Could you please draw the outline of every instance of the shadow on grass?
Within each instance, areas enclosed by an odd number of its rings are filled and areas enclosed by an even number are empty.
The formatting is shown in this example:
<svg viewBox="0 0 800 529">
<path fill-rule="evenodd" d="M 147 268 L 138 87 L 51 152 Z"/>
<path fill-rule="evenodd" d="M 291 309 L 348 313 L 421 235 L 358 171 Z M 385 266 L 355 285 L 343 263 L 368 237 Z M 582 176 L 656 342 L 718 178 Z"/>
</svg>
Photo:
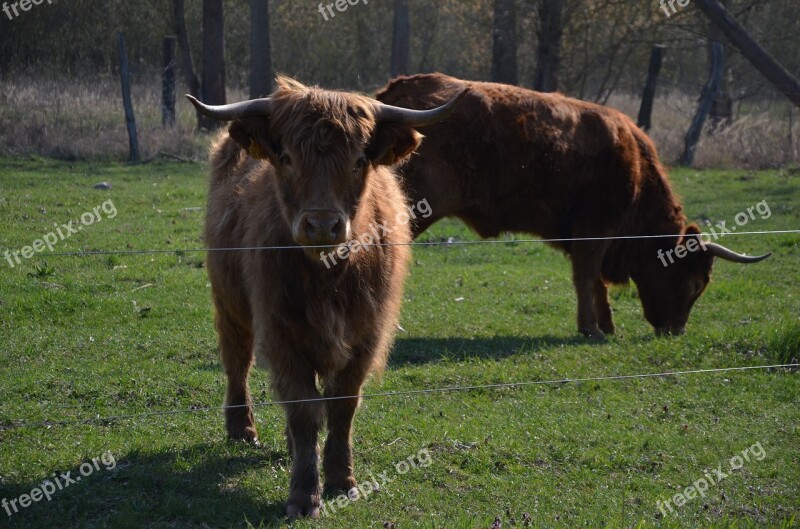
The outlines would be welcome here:
<svg viewBox="0 0 800 529">
<path fill-rule="evenodd" d="M 105 527 L 124 528 L 188 526 L 193 527 L 248 527 L 248 522 L 255 527 L 280 527 L 286 525 L 284 501 L 269 502 L 237 485 L 246 473 L 256 468 L 266 478 L 271 475 L 267 468 L 286 460 L 289 456 L 278 452 L 220 441 L 219 445 L 198 445 L 184 450 L 158 453 L 133 452 L 123 457 L 117 456 L 115 468 L 109 469 L 100 462 L 99 469 L 51 495 L 51 501 L 42 500 L 20 509 L 16 514 L 10 505 L 12 515 L 9 519 L 5 508 L 0 508 L 0 527 L 28 528 L 61 526 L 86 528 Z M 27 483 L 3 483 L 0 487 L 0 497 L 11 501 L 40 487 L 45 478 L 53 480 L 53 471 L 60 475 L 66 471 L 55 469 L 41 480 Z M 70 470 L 72 480 L 81 475 L 78 466 Z M 288 490 L 288 481 L 282 485 Z"/>
<path fill-rule="evenodd" d="M 520 354 L 531 354 L 544 349 L 556 348 L 562 346 L 601 345 L 605 342 L 595 342 L 578 335 L 569 337 L 549 335 L 530 337 L 505 336 L 462 338 L 405 338 L 399 336 L 389 357 L 389 368 L 404 365 L 415 365 L 438 362 L 442 360 L 459 361 L 470 359 L 501 359 Z"/>
<path fill-rule="evenodd" d="M 470 359 L 492 359 L 499 360 L 519 354 L 533 354 L 539 351 L 556 348 L 578 346 L 601 347 L 618 339 L 613 337 L 608 341 L 593 341 L 577 334 L 573 336 L 546 335 L 533 337 L 511 336 L 430 338 L 406 338 L 398 336 L 389 357 L 388 368 L 406 365 L 419 365 L 439 362 L 443 360 L 459 362 Z M 631 343 L 649 342 L 657 338 L 652 334 L 619 338 L 624 341 Z M 222 368 L 218 361 L 207 361 L 197 368 L 204 371 L 220 372 Z M 209 355 L 217 354 L 215 350 L 209 351 Z"/>
<path fill-rule="evenodd" d="M 389 357 L 388 367 L 434 363 L 444 360 L 459 361 L 470 359 L 502 359 L 518 354 L 531 354 L 540 350 L 563 346 L 598 345 L 605 343 L 592 341 L 577 334 L 571 337 L 549 335 L 533 337 L 511 336 L 479 337 L 425 338 L 405 338 L 399 333 Z M 218 359 L 204 361 L 195 369 L 212 372 L 222 372 L 222 366 Z M 218 354 L 217 349 L 209 349 L 207 358 L 212 358 Z"/>
</svg>

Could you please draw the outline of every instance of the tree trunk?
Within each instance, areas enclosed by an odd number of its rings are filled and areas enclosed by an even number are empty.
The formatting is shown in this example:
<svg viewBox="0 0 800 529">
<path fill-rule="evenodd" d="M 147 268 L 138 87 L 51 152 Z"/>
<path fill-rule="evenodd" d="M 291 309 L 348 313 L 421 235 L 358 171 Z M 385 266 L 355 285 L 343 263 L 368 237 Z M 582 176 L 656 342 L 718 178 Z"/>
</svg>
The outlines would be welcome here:
<svg viewBox="0 0 800 529">
<path fill-rule="evenodd" d="M 270 36 L 269 0 L 250 0 L 251 31 L 250 38 L 250 98 L 257 98 L 269 94 L 272 90 L 272 68 Z"/>
<path fill-rule="evenodd" d="M 697 7 L 715 24 L 720 28 L 723 32 L 757 70 L 763 75 L 796 106 L 800 107 L 800 81 L 791 75 L 765 50 L 745 31 L 717 0 L 694 0 Z"/>
<path fill-rule="evenodd" d="M 197 98 L 201 98 L 200 89 L 200 83 L 194 69 L 190 45 L 185 21 L 184 0 L 173 0 L 173 6 L 174 26 L 180 52 L 180 68 L 184 76 L 189 94 Z M 202 116 L 197 110 L 198 128 L 202 125 Z"/>
<path fill-rule="evenodd" d="M 561 41 L 564 29 L 563 22 L 563 14 L 564 0 L 539 0 L 537 4 L 537 10 L 539 22 L 537 33 L 538 43 L 536 54 L 536 66 L 534 82 L 534 89 L 541 92 L 555 92 L 558 88 L 558 73 L 561 56 Z"/>
<path fill-rule="evenodd" d="M 399 75 L 404 75 L 408 73 L 409 56 L 410 48 L 410 22 L 408 0 L 394 0 L 394 23 L 390 74 L 393 78 Z"/>
<path fill-rule="evenodd" d="M 492 55 L 491 78 L 493 82 L 512 84 L 518 84 L 517 57 L 516 21 L 516 0 L 494 0 L 493 45 Z"/>
<path fill-rule="evenodd" d="M 173 36 L 166 36 L 163 42 L 163 59 L 162 82 L 162 126 L 172 128 L 176 126 L 176 112 L 175 108 L 176 100 L 175 52 L 177 39 Z"/>
<path fill-rule="evenodd" d="M 206 104 L 219 105 L 226 103 L 225 82 L 224 37 L 224 23 L 223 0 L 203 0 L 203 46 L 202 99 Z M 222 124 L 215 120 L 203 119 L 203 126 L 210 130 L 218 127 Z"/>
<path fill-rule="evenodd" d="M 637 122 L 637 126 L 648 132 L 652 125 L 652 110 L 657 86 L 657 82 L 660 71 L 662 65 L 665 46 L 661 45 L 654 45 L 651 51 L 651 54 L 648 72 Z"/>
</svg>

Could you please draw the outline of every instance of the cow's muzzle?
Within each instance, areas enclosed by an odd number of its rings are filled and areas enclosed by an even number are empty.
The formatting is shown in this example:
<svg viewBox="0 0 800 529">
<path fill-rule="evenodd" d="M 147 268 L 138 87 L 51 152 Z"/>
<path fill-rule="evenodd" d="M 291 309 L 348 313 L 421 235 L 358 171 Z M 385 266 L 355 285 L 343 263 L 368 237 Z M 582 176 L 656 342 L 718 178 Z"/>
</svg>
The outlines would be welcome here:
<svg viewBox="0 0 800 529">
<path fill-rule="evenodd" d="M 685 334 L 686 330 L 685 325 L 675 325 L 677 326 L 655 328 L 655 334 L 658 336 L 680 336 Z"/>
<path fill-rule="evenodd" d="M 347 235 L 347 219 L 336 212 L 323 210 L 310 210 L 302 213 L 295 224 L 293 235 L 296 243 L 305 246 L 335 246 L 345 242 Z"/>
</svg>

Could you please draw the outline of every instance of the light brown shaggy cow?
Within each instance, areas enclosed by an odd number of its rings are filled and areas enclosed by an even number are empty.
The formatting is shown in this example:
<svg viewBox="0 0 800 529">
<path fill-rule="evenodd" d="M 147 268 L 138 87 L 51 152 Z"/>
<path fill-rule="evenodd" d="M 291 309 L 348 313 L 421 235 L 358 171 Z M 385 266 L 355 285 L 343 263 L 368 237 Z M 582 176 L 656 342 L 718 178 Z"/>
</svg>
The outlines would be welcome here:
<svg viewBox="0 0 800 529">
<path fill-rule="evenodd" d="M 358 398 L 337 398 L 358 395 L 369 373 L 383 369 L 396 326 L 409 254 L 410 235 L 406 199 L 390 166 L 402 161 L 421 143 L 416 128 L 445 118 L 458 100 L 426 113 L 387 106 L 365 96 L 308 87 L 281 76 L 276 92 L 267 98 L 211 108 L 189 97 L 206 116 L 234 121 L 211 149 L 211 176 L 205 235 L 209 248 L 299 247 L 283 251 L 271 250 L 210 251 L 208 261 L 221 355 L 228 382 L 226 408 L 226 427 L 229 438 L 258 442 L 247 379 L 255 356 L 268 364 L 277 398 L 286 403 L 287 439 L 293 458 L 287 515 L 319 517 L 320 495 L 317 439 L 325 416 L 329 431 L 324 451 L 325 490 L 357 493 L 351 449 L 351 429 Z M 353 247 L 348 258 L 323 268 L 320 255 L 356 238 L 380 225 L 378 245 Z M 321 395 L 334 399 L 319 402 Z"/>
<path fill-rule="evenodd" d="M 578 304 L 577 328 L 584 334 L 598 339 L 615 330 L 607 293 L 607 283 L 636 282 L 646 318 L 659 334 L 683 334 L 691 308 L 709 283 L 714 256 L 742 263 L 756 262 L 770 256 L 751 257 L 740 255 L 712 242 L 668 266 L 658 257 L 682 244 L 690 249 L 699 247 L 697 225 L 689 225 L 651 141 L 629 118 L 617 110 L 555 94 L 547 94 L 507 85 L 459 80 L 439 73 L 396 78 L 376 96 L 384 103 L 419 109 L 432 108 L 467 88 L 472 90 L 448 120 L 427 130 L 430 138 L 401 170 L 411 200 L 426 197 L 433 213 L 413 226 L 415 237 L 436 221 L 447 216 L 457 216 L 482 237 L 494 237 L 505 231 L 534 233 L 549 239 L 679 234 L 683 237 L 608 241 L 560 242 L 552 243 L 571 257 Z"/>
</svg>

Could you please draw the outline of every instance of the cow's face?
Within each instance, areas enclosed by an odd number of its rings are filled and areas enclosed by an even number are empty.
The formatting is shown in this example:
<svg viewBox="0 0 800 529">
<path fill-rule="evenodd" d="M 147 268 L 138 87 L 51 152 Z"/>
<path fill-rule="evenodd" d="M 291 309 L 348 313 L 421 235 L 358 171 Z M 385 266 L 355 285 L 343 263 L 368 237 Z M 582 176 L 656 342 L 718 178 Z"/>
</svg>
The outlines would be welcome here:
<svg viewBox="0 0 800 529">
<path fill-rule="evenodd" d="M 633 276 L 638 288 L 646 319 L 654 328 L 657 335 L 679 335 L 684 333 L 691 309 L 709 283 L 713 261 L 713 256 L 701 245 L 697 236 L 701 232 L 693 225 L 688 227 L 679 244 L 696 250 L 686 252 L 681 259 L 673 253 L 661 259 L 655 253 L 644 257 L 639 269 Z"/>
<path fill-rule="evenodd" d="M 374 171 L 382 165 L 390 165 L 407 156 L 419 146 L 422 136 L 409 126 L 393 124 L 376 124 L 369 107 L 345 102 L 340 115 L 334 117 L 309 109 L 302 109 L 302 116 L 285 126 L 278 120 L 281 112 L 276 112 L 273 124 L 265 118 L 249 118 L 236 121 L 230 127 L 230 135 L 249 151 L 251 156 L 267 159 L 275 169 L 279 194 L 277 198 L 284 218 L 296 244 L 309 247 L 306 253 L 317 261 L 321 246 L 337 246 L 351 239 L 351 227 L 357 215 L 359 205 Z"/>
</svg>

